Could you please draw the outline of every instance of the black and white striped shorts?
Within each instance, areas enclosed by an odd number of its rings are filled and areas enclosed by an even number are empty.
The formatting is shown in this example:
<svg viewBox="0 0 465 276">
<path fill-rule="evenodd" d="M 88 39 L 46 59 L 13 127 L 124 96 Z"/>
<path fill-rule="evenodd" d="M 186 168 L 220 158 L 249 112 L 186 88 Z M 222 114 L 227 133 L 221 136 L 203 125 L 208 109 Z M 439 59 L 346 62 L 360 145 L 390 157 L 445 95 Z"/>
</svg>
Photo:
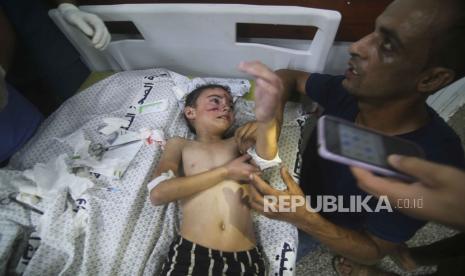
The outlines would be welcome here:
<svg viewBox="0 0 465 276">
<path fill-rule="evenodd" d="M 206 276 L 229 275 L 260 276 L 265 275 L 265 267 L 264 262 L 259 251 L 256 247 L 248 251 L 232 252 L 225 252 L 207 248 L 191 242 L 180 236 L 171 244 L 167 259 L 163 265 L 161 275 L 165 276 L 180 276 L 195 275 Z"/>
</svg>

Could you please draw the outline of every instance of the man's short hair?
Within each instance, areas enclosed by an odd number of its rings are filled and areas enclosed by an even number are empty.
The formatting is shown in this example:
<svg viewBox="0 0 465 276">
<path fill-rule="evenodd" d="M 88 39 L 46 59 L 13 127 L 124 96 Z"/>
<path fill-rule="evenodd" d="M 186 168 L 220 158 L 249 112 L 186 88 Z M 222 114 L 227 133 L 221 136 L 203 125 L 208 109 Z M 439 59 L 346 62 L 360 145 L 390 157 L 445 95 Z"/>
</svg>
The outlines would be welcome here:
<svg viewBox="0 0 465 276">
<path fill-rule="evenodd" d="M 443 3 L 446 5 L 451 5 L 446 8 L 453 10 L 451 12 L 452 18 L 450 24 L 440 33 L 436 35 L 433 41 L 431 52 L 428 63 L 429 67 L 436 66 L 442 66 L 454 70 L 455 74 L 455 80 L 459 79 L 465 76 L 465 0 L 453 0 Z"/>
<path fill-rule="evenodd" d="M 203 92 L 208 89 L 221 89 L 231 94 L 231 89 L 227 86 L 216 84 L 206 84 L 204 85 L 198 86 L 192 91 L 187 95 L 185 102 L 185 107 L 196 107 L 197 100 L 202 93 Z M 195 129 L 190 122 L 188 118 L 187 118 L 184 113 L 184 117 L 190 130 L 194 133 L 196 133 Z"/>
</svg>

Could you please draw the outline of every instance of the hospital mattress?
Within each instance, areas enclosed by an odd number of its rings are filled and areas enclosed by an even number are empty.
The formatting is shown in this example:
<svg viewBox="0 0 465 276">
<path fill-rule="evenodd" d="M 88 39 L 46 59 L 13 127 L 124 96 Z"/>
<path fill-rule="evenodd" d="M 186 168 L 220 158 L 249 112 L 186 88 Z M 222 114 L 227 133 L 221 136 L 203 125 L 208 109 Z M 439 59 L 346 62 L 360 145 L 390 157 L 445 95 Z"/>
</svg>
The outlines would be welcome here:
<svg viewBox="0 0 465 276">
<path fill-rule="evenodd" d="M 15 270 L 22 271 L 26 275 L 156 275 L 160 270 L 170 244 L 177 234 L 181 215 L 175 202 L 162 206 L 153 206 L 150 202 L 146 186 L 162 152 L 162 147 L 142 145 L 122 175 L 110 177 L 95 173 L 81 173 L 77 176 L 94 184 L 74 199 L 67 183 L 54 183 L 53 192 L 43 191 L 46 195 L 33 206 L 45 214 L 40 214 L 13 202 L 0 208 L 0 225 L 2 232 L 0 243 L 0 264 L 4 272 Z M 73 146 L 68 138 L 79 132 L 89 141 L 105 143 L 109 138 L 98 132 L 106 118 L 121 118 L 130 121 L 127 131 L 137 131 L 142 128 L 158 129 L 163 131 L 166 139 L 176 136 L 192 138 L 182 115 L 182 104 L 173 91 L 173 86 L 188 85 L 188 78 L 164 69 L 118 72 L 89 87 L 68 100 L 44 122 L 36 134 L 26 146 L 12 158 L 8 167 L 0 171 L 0 198 L 5 198 L 20 187 L 39 185 L 26 177 L 37 164 L 65 164 L 69 165 L 75 153 Z M 298 242 L 297 228 L 287 223 L 273 220 L 253 213 L 258 245 L 264 252 L 269 275 L 293 275 Z M 291 103 L 286 106 L 284 122 L 279 144 L 280 156 L 296 180 L 298 180 L 301 163 L 298 150 L 302 127 L 309 117 L 304 115 L 299 104 Z M 238 97 L 236 104 L 236 127 L 254 119 L 253 102 Z M 134 104 L 147 102 L 166 101 L 167 109 L 144 114 L 134 114 Z M 276 188 L 285 189 L 277 169 L 266 171 L 264 177 Z M 222 80 L 223 84 L 233 81 L 237 92 L 248 92 L 250 85 L 246 80 Z"/>
</svg>

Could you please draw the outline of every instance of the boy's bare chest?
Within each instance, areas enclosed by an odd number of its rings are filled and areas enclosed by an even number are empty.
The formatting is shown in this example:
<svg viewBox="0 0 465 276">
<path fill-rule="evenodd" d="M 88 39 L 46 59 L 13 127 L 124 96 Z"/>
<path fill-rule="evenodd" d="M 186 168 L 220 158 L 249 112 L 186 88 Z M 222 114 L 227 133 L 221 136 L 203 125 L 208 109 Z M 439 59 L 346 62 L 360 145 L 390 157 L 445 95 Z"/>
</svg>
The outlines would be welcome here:
<svg viewBox="0 0 465 276">
<path fill-rule="evenodd" d="M 192 145 L 185 147 L 182 153 L 183 166 L 185 175 L 190 175 L 199 173 L 204 172 L 217 167 L 224 165 L 230 161 L 238 156 L 237 148 L 234 144 L 228 143 L 202 144 L 197 143 L 193 143 Z"/>
</svg>

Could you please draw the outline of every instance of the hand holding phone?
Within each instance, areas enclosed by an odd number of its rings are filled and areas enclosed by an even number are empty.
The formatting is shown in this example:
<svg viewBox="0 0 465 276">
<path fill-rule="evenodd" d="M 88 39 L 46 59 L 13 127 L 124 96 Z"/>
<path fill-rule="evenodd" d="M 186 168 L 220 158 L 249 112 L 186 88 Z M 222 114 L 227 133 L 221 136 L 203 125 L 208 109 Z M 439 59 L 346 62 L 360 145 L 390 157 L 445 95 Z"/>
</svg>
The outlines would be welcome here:
<svg viewBox="0 0 465 276">
<path fill-rule="evenodd" d="M 394 154 L 423 158 L 425 155 L 422 149 L 417 145 L 407 140 L 396 137 L 386 135 L 369 129 L 358 126 L 353 123 L 331 116 L 322 116 L 318 122 L 318 150 L 321 157 L 350 166 L 356 166 L 385 176 L 398 178 L 410 182 L 415 181 L 415 178 L 404 174 L 396 170 L 388 164 L 387 159 L 389 155 Z"/>
</svg>

